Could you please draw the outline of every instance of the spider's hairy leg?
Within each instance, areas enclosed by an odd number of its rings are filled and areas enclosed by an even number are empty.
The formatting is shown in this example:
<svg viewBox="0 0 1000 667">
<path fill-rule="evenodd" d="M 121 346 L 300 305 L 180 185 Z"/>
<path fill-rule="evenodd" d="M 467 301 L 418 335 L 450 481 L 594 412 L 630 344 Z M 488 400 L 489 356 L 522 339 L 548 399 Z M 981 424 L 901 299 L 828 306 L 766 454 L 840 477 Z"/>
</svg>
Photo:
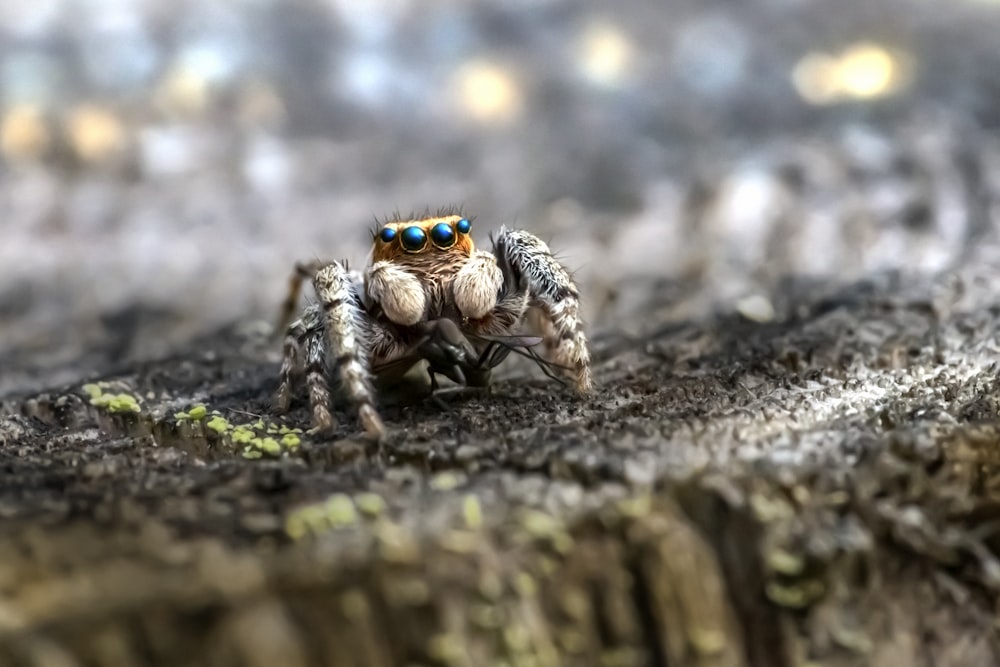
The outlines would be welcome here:
<svg viewBox="0 0 1000 667">
<path fill-rule="evenodd" d="M 326 337 L 325 345 L 319 345 L 314 355 L 311 344 L 308 352 L 307 375 L 315 380 L 317 387 L 326 391 L 326 400 L 320 403 L 312 402 L 314 423 L 319 428 L 332 425 L 325 374 L 325 355 L 331 355 L 343 389 L 350 401 L 357 406 L 360 422 L 370 435 L 380 437 L 385 433 L 385 428 L 375 408 L 374 394 L 371 386 L 367 318 L 359 286 L 345 264 L 334 262 L 323 267 L 316 272 L 313 282 L 323 313 Z M 310 386 L 311 401 L 323 397 Z"/>
<path fill-rule="evenodd" d="M 386 316 L 394 323 L 406 326 L 414 325 L 424 317 L 427 299 L 424 287 L 416 276 L 388 261 L 377 261 L 366 271 L 366 280 L 368 293 L 372 300 L 379 304 Z"/>
<path fill-rule="evenodd" d="M 280 413 L 287 412 L 290 401 L 293 376 L 302 370 L 302 362 L 301 355 L 303 347 L 306 343 L 310 327 L 308 323 L 318 320 L 318 310 L 315 306 L 308 309 L 304 315 L 289 326 L 284 339 L 282 364 L 279 377 L 279 387 L 276 394 L 275 403 L 276 410 Z"/>
<path fill-rule="evenodd" d="M 498 263 L 509 283 L 521 284 L 529 293 L 533 304 L 541 309 L 548 320 L 544 340 L 550 361 L 570 369 L 577 393 L 583 394 L 592 391 L 592 381 L 588 343 L 580 313 L 579 293 L 568 272 L 553 256 L 547 244 L 529 232 L 502 227 L 494 240 L 494 252 Z"/>
<path fill-rule="evenodd" d="M 279 318 L 274 331 L 275 337 L 288 327 L 298 303 L 301 292 L 302 284 L 305 280 L 311 280 L 317 271 L 328 262 L 317 261 L 307 262 L 297 262 L 289 279 L 288 291 L 282 305 Z"/>
<path fill-rule="evenodd" d="M 318 305 L 312 305 L 305 310 L 301 318 L 292 323 L 285 338 L 283 362 L 280 373 L 280 380 L 275 402 L 275 409 L 280 413 L 286 412 L 290 402 L 293 376 L 305 368 L 305 378 L 311 407 L 314 427 L 321 431 L 331 429 L 333 425 L 333 420 L 329 410 L 330 393 L 325 374 L 326 358 L 324 347 L 324 340 L 322 308 Z"/>
<path fill-rule="evenodd" d="M 504 276 L 494 256 L 486 251 L 476 250 L 454 277 L 452 285 L 452 293 L 455 304 L 463 316 L 475 320 L 481 319 L 491 313 L 497 305 L 498 296 L 504 281 Z"/>
</svg>

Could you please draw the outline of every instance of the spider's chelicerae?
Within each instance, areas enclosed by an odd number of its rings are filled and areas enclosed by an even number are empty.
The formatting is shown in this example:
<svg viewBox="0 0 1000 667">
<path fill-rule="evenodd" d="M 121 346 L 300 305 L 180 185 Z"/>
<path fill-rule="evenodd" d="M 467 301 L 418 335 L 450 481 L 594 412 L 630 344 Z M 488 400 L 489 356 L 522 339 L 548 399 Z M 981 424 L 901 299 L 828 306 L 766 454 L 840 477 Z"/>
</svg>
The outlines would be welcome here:
<svg viewBox="0 0 1000 667">
<path fill-rule="evenodd" d="M 579 293 L 566 269 L 554 258 L 545 242 L 525 231 L 503 227 L 492 239 L 492 252 L 474 249 L 471 219 L 460 214 L 444 214 L 409 220 L 392 220 L 374 229 L 371 260 L 364 272 L 351 271 L 345 261 L 298 264 L 293 275 L 282 321 L 287 323 L 296 304 L 303 279 L 312 281 L 318 300 L 288 327 L 276 403 L 279 411 L 287 411 L 294 376 L 304 369 L 314 428 L 325 432 L 333 427 L 329 379 L 333 379 L 356 409 L 364 429 L 373 436 L 380 437 L 386 430 L 375 406 L 373 381 L 400 377 L 419 361 L 427 361 L 433 391 L 437 373 L 465 386 L 487 386 L 491 370 L 513 351 L 533 357 L 550 377 L 568 379 L 579 394 L 590 392 L 592 385 L 588 344 L 580 316 Z M 534 307 L 541 315 L 541 336 L 526 336 L 521 330 L 528 312 Z M 543 343 L 544 360 L 531 347 Z"/>
</svg>

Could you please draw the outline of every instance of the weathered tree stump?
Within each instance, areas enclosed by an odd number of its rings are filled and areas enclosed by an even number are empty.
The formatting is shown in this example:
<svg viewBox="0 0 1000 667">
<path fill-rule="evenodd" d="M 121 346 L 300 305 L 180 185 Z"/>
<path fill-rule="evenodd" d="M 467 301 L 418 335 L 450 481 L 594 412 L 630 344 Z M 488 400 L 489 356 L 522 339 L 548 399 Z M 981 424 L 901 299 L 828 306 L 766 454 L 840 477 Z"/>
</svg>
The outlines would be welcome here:
<svg viewBox="0 0 1000 667">
<path fill-rule="evenodd" d="M 996 524 L 1000 499 L 1000 398 L 997 387 L 1000 275 L 995 220 L 966 228 L 966 241 L 941 270 L 861 271 L 858 278 L 805 277 L 801 255 L 767 265 L 763 298 L 733 307 L 712 267 L 677 282 L 635 278 L 594 335 L 598 394 L 581 402 L 546 380 L 518 377 L 501 380 L 490 395 L 454 395 L 446 412 L 429 403 L 385 408 L 392 435 L 378 448 L 363 440 L 345 412 L 336 437 L 320 441 L 299 430 L 309 422 L 302 402 L 283 420 L 270 411 L 279 353 L 255 327 L 233 327 L 180 346 L 169 358 L 111 366 L 103 354 L 79 359 L 80 381 L 46 391 L 13 392 L 4 400 L 0 432 L 0 664 L 21 666 L 594 665 L 616 666 L 987 665 L 1000 662 L 996 609 L 1000 578 Z M 686 229 L 709 234 L 719 193 L 704 185 L 693 188 Z M 986 212 L 997 203 L 987 186 L 960 180 Z M 810 207 L 808 179 L 795 178 L 787 193 L 791 202 Z M 896 221 L 892 233 L 933 244 L 932 232 Z M 847 234 L 838 250 L 866 248 L 870 238 Z M 763 244 L 791 243 L 778 224 Z"/>
</svg>

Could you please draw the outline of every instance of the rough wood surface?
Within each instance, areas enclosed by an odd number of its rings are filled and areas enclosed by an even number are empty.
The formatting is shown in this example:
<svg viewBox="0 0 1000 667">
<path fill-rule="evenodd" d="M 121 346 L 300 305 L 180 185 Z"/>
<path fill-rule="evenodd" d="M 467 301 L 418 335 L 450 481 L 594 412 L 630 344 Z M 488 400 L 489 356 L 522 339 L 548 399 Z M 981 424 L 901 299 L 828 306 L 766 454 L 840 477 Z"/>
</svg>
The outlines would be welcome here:
<svg viewBox="0 0 1000 667">
<path fill-rule="evenodd" d="M 344 415 L 337 438 L 321 442 L 295 430 L 308 420 L 302 403 L 283 421 L 269 411 L 279 354 L 262 327 L 247 322 L 180 345 L 166 358 L 114 363 L 104 348 L 87 351 L 72 363 L 79 380 L 43 391 L 10 389 L 0 419 L 0 664 L 26 666 L 305 665 L 747 665 L 988 665 L 1000 662 L 996 613 L 1000 576 L 996 523 L 1000 504 L 1000 395 L 996 384 L 1000 330 L 997 150 L 975 133 L 897 173 L 870 173 L 829 183 L 785 167 L 778 180 L 787 214 L 734 240 L 752 269 L 748 238 L 774 259 L 759 266 L 757 300 L 734 302 L 728 290 L 740 264 L 707 253 L 685 279 L 633 276 L 605 295 L 594 337 L 598 394 L 582 403 L 522 366 L 497 384 L 492 395 L 452 395 L 447 412 L 428 402 L 385 408 L 393 434 L 377 449 L 357 437 L 357 425 Z M 895 178 L 930 183 L 931 220 L 856 221 L 856 186 Z M 707 175 L 690 189 L 684 217 L 671 223 L 695 239 L 726 238 L 724 207 L 735 176 Z M 818 237 L 837 256 L 898 252 L 902 269 L 885 271 L 860 261 L 842 273 L 809 274 L 810 255 L 781 248 L 815 249 Z M 7 355 L 5 369 L 28 388 L 65 373 L 34 357 Z M 138 308 L 120 316 L 131 331 L 156 331 L 160 321 Z M 795 216 L 824 206 L 838 214 L 835 235 L 823 237 L 830 220 Z M 949 228 L 948 217 L 959 204 L 965 224 Z"/>
</svg>

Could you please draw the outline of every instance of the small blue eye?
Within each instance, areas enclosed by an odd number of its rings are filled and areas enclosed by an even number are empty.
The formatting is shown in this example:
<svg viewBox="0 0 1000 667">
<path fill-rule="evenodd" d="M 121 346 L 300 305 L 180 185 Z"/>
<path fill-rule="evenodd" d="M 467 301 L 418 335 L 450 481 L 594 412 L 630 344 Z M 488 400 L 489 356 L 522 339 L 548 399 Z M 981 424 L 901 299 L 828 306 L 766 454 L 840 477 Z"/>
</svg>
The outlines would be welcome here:
<svg viewBox="0 0 1000 667">
<path fill-rule="evenodd" d="M 416 252 L 422 249 L 426 244 L 427 240 L 427 236 L 423 229 L 417 226 L 411 226 L 404 229 L 401 234 L 401 242 L 404 249 L 411 252 Z"/>
<path fill-rule="evenodd" d="M 430 236 L 435 245 L 441 248 L 447 248 L 453 246 L 456 240 L 456 236 L 453 230 L 449 224 L 442 222 L 437 224 L 431 229 Z"/>
<path fill-rule="evenodd" d="M 390 227 L 386 227 L 381 230 L 379 237 L 383 242 L 388 243 L 392 242 L 395 237 L 397 233 L 395 229 Z"/>
<path fill-rule="evenodd" d="M 455 226 L 458 231 L 463 234 L 468 234 L 471 229 L 471 223 L 468 219 L 462 218 L 457 222 Z"/>
</svg>

